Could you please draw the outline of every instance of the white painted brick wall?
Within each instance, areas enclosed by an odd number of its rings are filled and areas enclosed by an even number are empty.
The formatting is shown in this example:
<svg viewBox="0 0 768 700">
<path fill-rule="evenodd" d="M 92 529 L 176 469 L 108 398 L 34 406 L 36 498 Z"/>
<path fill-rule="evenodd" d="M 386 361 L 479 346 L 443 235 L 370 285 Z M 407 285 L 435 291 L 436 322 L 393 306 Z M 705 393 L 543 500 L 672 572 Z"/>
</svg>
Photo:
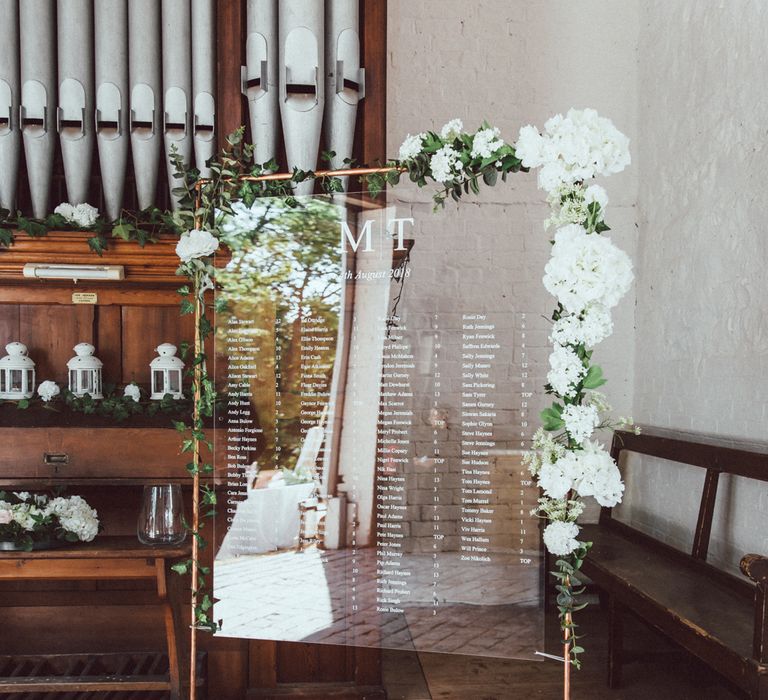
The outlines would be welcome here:
<svg viewBox="0 0 768 700">
<path fill-rule="evenodd" d="M 765 182 L 768 124 L 768 95 L 764 88 L 768 67 L 768 4 L 759 0 L 701 3 L 694 0 L 644 1 L 641 6 L 639 109 L 640 179 L 639 193 L 640 229 L 638 256 L 635 410 L 637 419 L 666 427 L 745 438 L 765 440 L 768 417 L 768 292 Z M 765 484 L 739 480 L 721 485 L 711 551 L 714 562 L 733 568 L 746 551 L 768 552 L 768 489 Z M 702 474 L 699 470 L 671 477 L 668 471 L 653 472 L 652 486 L 641 472 L 631 481 L 626 509 L 631 519 L 665 533 L 670 542 L 682 547 L 695 520 Z"/>
</svg>

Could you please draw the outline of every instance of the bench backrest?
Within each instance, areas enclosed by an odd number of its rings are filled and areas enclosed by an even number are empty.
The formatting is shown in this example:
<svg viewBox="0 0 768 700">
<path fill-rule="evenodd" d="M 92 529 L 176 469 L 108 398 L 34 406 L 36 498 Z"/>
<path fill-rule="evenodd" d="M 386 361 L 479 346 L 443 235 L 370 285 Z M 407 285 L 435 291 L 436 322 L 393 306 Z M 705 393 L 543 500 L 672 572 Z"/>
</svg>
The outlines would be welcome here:
<svg viewBox="0 0 768 700">
<path fill-rule="evenodd" d="M 614 435 L 610 453 L 618 463 L 622 452 L 627 451 L 689 465 L 700 467 L 706 470 L 691 554 L 694 559 L 706 561 L 709 545 L 720 474 L 731 474 L 762 481 L 768 481 L 768 449 L 758 445 L 747 445 L 730 440 L 650 429 L 644 429 L 640 435 L 625 431 L 617 431 Z M 603 508 L 600 517 L 601 525 L 612 526 L 614 522 L 609 508 Z M 622 523 L 622 529 L 631 529 Z"/>
</svg>

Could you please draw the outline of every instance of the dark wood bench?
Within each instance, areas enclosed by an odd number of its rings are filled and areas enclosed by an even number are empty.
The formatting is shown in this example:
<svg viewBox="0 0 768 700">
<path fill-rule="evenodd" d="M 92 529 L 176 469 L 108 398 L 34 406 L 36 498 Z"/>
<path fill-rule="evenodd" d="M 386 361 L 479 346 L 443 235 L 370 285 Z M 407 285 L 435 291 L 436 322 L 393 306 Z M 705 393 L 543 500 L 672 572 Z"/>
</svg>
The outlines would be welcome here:
<svg viewBox="0 0 768 700">
<path fill-rule="evenodd" d="M 585 526 L 582 539 L 594 543 L 582 570 L 606 594 L 609 611 L 609 658 L 608 681 L 611 688 L 620 686 L 622 664 L 625 660 L 622 651 L 622 619 L 625 612 L 630 611 L 729 680 L 753 699 L 767 700 L 768 696 L 768 558 L 748 553 L 741 561 L 742 579 L 707 563 L 707 558 L 720 474 L 730 474 L 763 482 L 768 481 L 768 453 L 756 446 L 747 448 L 737 443 L 662 431 L 645 431 L 640 435 L 617 431 L 612 444 L 612 455 L 616 460 L 626 451 L 705 469 L 699 510 L 690 554 L 676 549 L 617 520 L 608 508 L 602 509 L 599 524 Z M 754 522 L 754 528 L 766 531 L 766 522 Z M 664 462 L 663 466 L 675 469 L 674 465 Z"/>
</svg>

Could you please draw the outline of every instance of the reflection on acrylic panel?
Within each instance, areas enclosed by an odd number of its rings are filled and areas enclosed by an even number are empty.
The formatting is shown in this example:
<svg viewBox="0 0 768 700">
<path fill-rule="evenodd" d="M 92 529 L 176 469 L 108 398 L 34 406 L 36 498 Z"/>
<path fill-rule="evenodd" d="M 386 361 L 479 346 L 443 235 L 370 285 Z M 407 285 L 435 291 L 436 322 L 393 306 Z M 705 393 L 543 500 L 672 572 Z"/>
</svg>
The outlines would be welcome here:
<svg viewBox="0 0 768 700">
<path fill-rule="evenodd" d="M 528 417 L 536 406 L 526 334 L 535 315 L 508 299 L 503 274 L 494 274 L 477 246 L 460 247 L 419 223 L 441 216 L 405 203 L 376 204 L 359 195 L 258 200 L 229 227 L 232 256 L 221 278 L 216 325 L 216 380 L 228 397 L 217 416 L 216 473 L 219 505 L 214 573 L 215 619 L 222 620 L 222 636 L 529 658 L 543 646 L 539 526 L 530 513 L 538 497 L 520 458 L 529 441 Z"/>
</svg>

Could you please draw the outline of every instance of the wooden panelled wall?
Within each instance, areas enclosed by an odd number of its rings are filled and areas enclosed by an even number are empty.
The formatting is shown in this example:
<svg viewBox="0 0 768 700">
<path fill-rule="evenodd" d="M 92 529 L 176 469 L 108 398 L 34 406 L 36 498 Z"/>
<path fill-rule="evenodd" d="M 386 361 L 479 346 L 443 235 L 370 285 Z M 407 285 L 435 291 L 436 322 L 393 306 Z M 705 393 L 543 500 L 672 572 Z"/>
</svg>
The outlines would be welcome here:
<svg viewBox="0 0 768 700">
<path fill-rule="evenodd" d="M 126 384 L 132 382 L 145 386 L 149 386 L 149 363 L 156 355 L 154 348 L 165 341 L 179 346 L 181 342 L 190 338 L 194 327 L 190 316 L 180 317 L 177 306 L 156 307 L 80 305 L 62 308 L 61 304 L 1 304 L 0 309 L 0 340 L 21 339 L 28 347 L 35 362 L 38 380 L 51 379 L 63 386 L 67 384 L 66 362 L 74 355 L 73 348 L 79 342 L 91 342 L 98 350 L 97 355 L 104 362 L 103 383 Z"/>
<path fill-rule="evenodd" d="M 101 262 L 87 251 L 86 235 L 64 233 L 33 241 L 20 234 L 17 246 L 0 253 L 0 345 L 15 339 L 26 343 L 37 365 L 38 380 L 53 379 L 66 386 L 66 363 L 76 342 L 92 342 L 104 364 L 104 381 L 121 384 L 133 381 L 148 386 L 148 366 L 158 343 L 192 340 L 192 317 L 179 317 L 172 238 L 139 252 L 129 244 L 115 243 Z M 209 699 L 240 700 L 246 696 L 347 697 L 379 697 L 375 691 L 380 681 L 380 654 L 378 650 L 214 638 L 201 632 L 201 642 L 208 652 Z M 83 597 L 83 606 L 67 615 L 28 603 L 39 587 L 6 587 L 0 595 L 25 595 L 14 616 L 8 608 L 4 609 L 5 643 L 0 642 L 0 653 L 53 653 L 91 651 L 163 649 L 162 623 L 154 611 L 132 607 L 131 590 L 144 584 L 125 585 L 115 594 L 113 585 L 78 582 L 63 588 Z M 367 74 L 367 94 L 359 109 L 356 161 L 361 165 L 385 162 L 386 0 L 361 0 L 363 64 Z M 240 67 L 245 61 L 245 0 L 218 0 L 218 131 L 221 142 L 227 133 L 248 122 L 246 102 L 240 91 Z M 126 281 L 118 285 L 28 282 L 21 277 L 22 263 L 36 261 L 126 264 Z M 98 488 L 78 487 L 107 515 L 114 533 L 131 530 L 140 495 L 140 486 L 134 485 L 118 493 Z M 72 305 L 72 291 L 95 291 L 98 295 L 97 305 Z M 98 431 L 80 429 L 78 440 L 98 440 Z M 94 607 L 97 602 L 121 602 L 122 615 L 109 607 Z M 76 625 L 77 616 L 88 617 L 88 625 Z M 125 441 L 120 456 L 130 461 Z M 13 433 L 0 426 L 6 438 Z"/>
</svg>

